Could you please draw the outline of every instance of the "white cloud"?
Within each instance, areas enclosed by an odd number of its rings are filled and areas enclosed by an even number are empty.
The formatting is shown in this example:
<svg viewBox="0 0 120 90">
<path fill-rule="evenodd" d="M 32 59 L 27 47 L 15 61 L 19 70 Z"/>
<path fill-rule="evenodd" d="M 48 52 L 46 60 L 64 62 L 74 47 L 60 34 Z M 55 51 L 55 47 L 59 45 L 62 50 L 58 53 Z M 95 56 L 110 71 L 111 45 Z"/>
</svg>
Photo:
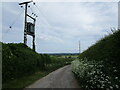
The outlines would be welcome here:
<svg viewBox="0 0 120 90">
<path fill-rule="evenodd" d="M 56 41 L 59 42 L 63 43 L 63 40 L 55 36 L 53 36 L 46 34 L 38 34 L 37 37 L 38 39 L 47 41 L 56 42 Z"/>
<path fill-rule="evenodd" d="M 111 3 L 101 3 L 96 2 L 92 3 L 88 2 L 81 3 L 75 2 L 58 2 L 54 3 L 50 2 L 42 2 L 38 3 L 38 1 L 36 4 L 40 10 L 40 11 L 35 7 L 36 6 L 32 7 L 35 13 L 36 12 L 38 14 L 38 18 L 36 24 L 36 41 L 37 51 L 40 52 L 79 52 L 77 51 L 78 45 L 78 41 L 81 40 L 82 46 L 81 46 L 83 51 L 84 50 L 88 48 L 88 46 L 92 45 L 97 40 L 101 38 L 105 33 L 106 35 L 106 30 L 110 31 L 110 27 L 117 27 L 117 3 L 109 2 Z M 14 11 L 8 11 L 15 6 L 11 6 L 9 3 L 9 8 L 6 8 L 4 12 L 13 14 L 17 13 L 18 8 L 16 9 L 14 8 Z M 18 24 L 16 28 L 23 29 L 23 25 L 22 28 L 21 28 Z M 12 38 L 13 40 L 14 41 L 18 41 L 16 40 Z M 22 41 L 22 40 L 23 39 L 19 40 Z M 49 47 L 50 45 L 51 49 Z M 12 17 L 11 20 L 13 19 Z M 39 45 L 40 42 L 40 47 Z"/>
<path fill-rule="evenodd" d="M 34 0 L 32 1 L 39 2 L 118 2 L 120 0 Z M 1 0 L 0 2 L 22 2 L 27 1 L 29 0 Z"/>
</svg>

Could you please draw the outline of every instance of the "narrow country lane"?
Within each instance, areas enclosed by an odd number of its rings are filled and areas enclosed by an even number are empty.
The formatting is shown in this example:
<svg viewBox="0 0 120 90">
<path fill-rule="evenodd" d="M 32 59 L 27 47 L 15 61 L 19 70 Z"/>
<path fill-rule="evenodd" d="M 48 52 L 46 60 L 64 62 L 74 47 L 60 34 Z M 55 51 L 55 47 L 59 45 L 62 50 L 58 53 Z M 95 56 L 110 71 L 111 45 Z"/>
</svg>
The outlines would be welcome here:
<svg viewBox="0 0 120 90">
<path fill-rule="evenodd" d="M 77 81 L 76 80 L 74 76 L 74 75 L 71 70 L 71 66 L 70 65 L 66 65 L 68 66 L 65 66 L 51 73 L 45 77 L 44 77 L 41 79 L 37 81 L 31 85 L 25 88 L 80 88 Z"/>
</svg>

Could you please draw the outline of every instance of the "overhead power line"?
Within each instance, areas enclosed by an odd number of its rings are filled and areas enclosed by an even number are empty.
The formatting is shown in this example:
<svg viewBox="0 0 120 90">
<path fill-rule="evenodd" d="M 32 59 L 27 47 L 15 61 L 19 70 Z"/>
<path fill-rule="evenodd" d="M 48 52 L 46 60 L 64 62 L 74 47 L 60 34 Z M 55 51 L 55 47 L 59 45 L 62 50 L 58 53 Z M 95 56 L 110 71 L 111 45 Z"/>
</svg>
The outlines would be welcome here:
<svg viewBox="0 0 120 90">
<path fill-rule="evenodd" d="M 13 30 L 13 28 L 12 28 L 17 22 L 20 18 L 23 12 L 24 11 L 19 11 L 19 12 L 14 20 L 8 27 L 6 30 L 6 34 L 7 33 L 11 30 Z M 20 7 L 23 8 L 24 10 L 24 7 Z"/>
<path fill-rule="evenodd" d="M 15 19 L 9 27 L 11 29 L 13 25 L 17 22 L 20 16 L 22 15 L 23 11 L 20 11 L 17 15 Z M 23 6 L 20 7 L 23 8 L 25 10 Z"/>
<path fill-rule="evenodd" d="M 31 16 L 36 17 L 34 18 L 38 17 L 38 16 L 32 7 L 32 5 L 29 5 L 28 7 L 31 11 Z"/>
<path fill-rule="evenodd" d="M 21 18 L 19 18 L 22 14 L 24 12 L 22 12 L 18 14 L 20 16 L 16 18 L 12 23 L 6 30 L 6 34 L 7 33 L 11 30 L 13 30 L 12 26 L 13 27 L 14 24 L 15 26 L 16 22 Z"/>
<path fill-rule="evenodd" d="M 48 24 L 50 27 L 51 25 L 47 19 L 46 20 L 45 16 L 38 6 L 35 4 L 34 4 L 37 9 L 42 16 L 44 17 L 46 24 Z"/>
<path fill-rule="evenodd" d="M 21 15 L 22 15 L 23 11 L 21 11 L 17 16 L 16 18 L 9 27 L 9 28 L 13 28 L 12 27 L 18 20 Z"/>
</svg>

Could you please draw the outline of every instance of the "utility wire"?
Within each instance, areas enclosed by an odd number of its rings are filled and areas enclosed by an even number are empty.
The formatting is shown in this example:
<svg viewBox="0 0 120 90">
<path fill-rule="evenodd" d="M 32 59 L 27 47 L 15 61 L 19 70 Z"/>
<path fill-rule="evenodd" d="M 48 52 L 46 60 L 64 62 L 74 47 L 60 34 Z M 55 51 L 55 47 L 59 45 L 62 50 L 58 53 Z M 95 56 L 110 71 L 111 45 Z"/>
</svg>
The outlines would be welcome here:
<svg viewBox="0 0 120 90">
<path fill-rule="evenodd" d="M 31 7 L 29 5 L 30 11 L 31 9 L 32 14 L 36 14 L 35 13 Z"/>
<path fill-rule="evenodd" d="M 16 18 L 9 27 L 9 28 L 13 28 L 12 27 L 16 22 L 17 20 L 18 22 L 19 17 L 22 15 L 23 11 L 21 11 L 17 16 Z"/>
<path fill-rule="evenodd" d="M 48 21 L 45 17 L 45 14 L 44 16 L 40 9 L 35 3 L 34 1 L 33 4 L 35 7 L 36 9 L 37 7 L 37 11 L 38 10 L 40 15 L 42 15 L 45 20 L 45 22 L 47 25 L 48 23 L 50 27 L 50 25 Z M 29 6 L 29 7 L 31 10 L 33 14 L 35 11 L 33 11 L 33 9 Z M 43 20 L 38 18 L 41 22 L 41 20 L 44 22 Z M 37 15 L 38 15 L 38 14 L 37 13 Z"/>
<path fill-rule="evenodd" d="M 40 9 L 35 3 L 33 3 L 33 6 L 35 6 L 36 9 L 38 10 L 39 12 L 38 12 L 39 14 L 42 15 L 43 18 L 40 19 L 40 18 L 37 18 L 37 21 L 39 20 L 41 22 L 41 21 L 44 22 L 45 24 L 42 23 L 40 23 L 43 24 L 43 27 L 45 27 L 46 30 L 49 28 L 53 27 L 49 23 L 48 20 L 45 18 L 45 16 Z M 34 13 L 33 15 L 36 13 L 36 10 L 33 10 L 34 7 L 28 6 L 33 14 Z M 36 24 L 36 26 L 37 28 L 41 28 L 40 25 Z M 46 24 L 48 25 L 46 26 Z M 37 15 L 38 15 L 38 14 Z M 48 27 L 47 27 L 48 26 Z"/>
<path fill-rule="evenodd" d="M 45 17 L 41 14 L 41 12 L 37 6 L 36 7 L 34 2 L 34 6 L 39 12 L 38 13 L 43 16 L 43 18 L 40 19 L 41 18 L 37 18 L 37 22 L 39 20 L 41 22 L 42 21 L 43 23 L 44 21 L 46 26 L 47 23 L 48 25 L 47 21 L 46 23 L 45 20 L 43 20 L 44 18 Z M 38 28 L 39 27 L 40 29 L 40 26 L 36 24 Z M 31 11 L 33 12 L 32 9 Z M 41 24 L 43 24 L 44 25 L 42 22 Z M 38 15 L 38 14 L 37 13 L 37 15 Z"/>
<path fill-rule="evenodd" d="M 19 17 L 22 15 L 23 11 L 20 11 L 17 16 L 16 18 L 9 27 L 10 28 L 6 29 L 6 33 L 7 33 L 11 30 L 13 30 L 12 26 L 13 28 L 13 26 L 16 22 L 17 20 L 18 22 Z M 22 8 L 24 9 L 23 6 Z"/>
<path fill-rule="evenodd" d="M 51 26 L 51 25 L 46 18 L 44 14 L 36 4 L 34 6 L 36 7 L 39 12 L 39 14 L 41 14 L 43 18 L 40 19 L 39 17 L 37 21 L 40 20 L 40 23 L 42 21 L 46 24 L 41 23 L 43 26 L 45 30 L 55 29 L 53 28 L 55 27 Z M 40 27 L 38 24 L 37 28 Z M 43 33 L 43 32 L 42 31 L 42 33 Z"/>
<path fill-rule="evenodd" d="M 45 17 L 45 15 L 43 15 L 43 14 L 39 7 L 35 4 L 34 4 L 40 13 L 44 18 L 46 22 L 50 27 L 51 25 Z"/>
</svg>

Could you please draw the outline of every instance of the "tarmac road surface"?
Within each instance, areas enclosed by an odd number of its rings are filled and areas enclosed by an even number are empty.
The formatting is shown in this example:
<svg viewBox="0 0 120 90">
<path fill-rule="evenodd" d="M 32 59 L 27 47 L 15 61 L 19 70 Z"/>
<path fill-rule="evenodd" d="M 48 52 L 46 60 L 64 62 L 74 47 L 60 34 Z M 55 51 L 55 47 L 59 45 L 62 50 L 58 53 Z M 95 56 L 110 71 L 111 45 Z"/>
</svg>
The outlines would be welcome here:
<svg viewBox="0 0 120 90">
<path fill-rule="evenodd" d="M 78 83 L 74 76 L 73 72 L 72 74 L 71 66 L 69 65 L 67 65 L 53 72 L 42 78 L 38 80 L 34 83 L 31 85 L 30 85 L 27 87 L 25 88 L 80 88 Z"/>
</svg>

